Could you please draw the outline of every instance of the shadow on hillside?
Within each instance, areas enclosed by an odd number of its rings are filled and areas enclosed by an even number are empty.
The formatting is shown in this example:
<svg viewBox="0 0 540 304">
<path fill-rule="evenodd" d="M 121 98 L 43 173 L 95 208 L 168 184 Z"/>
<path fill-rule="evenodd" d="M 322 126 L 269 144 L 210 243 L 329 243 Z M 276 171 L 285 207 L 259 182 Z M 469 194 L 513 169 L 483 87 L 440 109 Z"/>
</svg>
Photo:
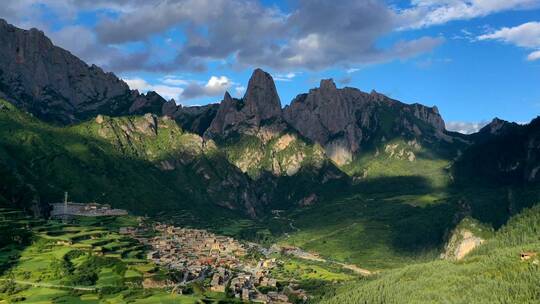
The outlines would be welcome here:
<svg viewBox="0 0 540 304">
<path fill-rule="evenodd" d="M 209 220 L 240 217 L 241 210 L 234 212 L 212 203 L 207 192 L 207 180 L 190 165 L 177 164 L 176 170 L 160 170 L 155 164 L 133 155 L 122 154 L 119 149 L 106 140 L 84 134 L 78 127 L 53 127 L 22 114 L 0 117 L 0 161 L 10 164 L 9 169 L 16 175 L 21 177 L 24 183 L 33 185 L 42 202 L 52 203 L 62 201 L 64 191 L 69 191 L 70 199 L 76 202 L 96 202 L 109 204 L 116 208 L 126 209 L 136 214 L 155 216 L 163 212 L 169 215 L 180 214 L 185 221 Z M 207 167 L 217 167 L 207 163 Z M 193 160 L 199 162 L 212 160 Z"/>
<path fill-rule="evenodd" d="M 316 250 L 334 250 L 337 255 L 342 251 L 347 251 L 360 260 L 388 266 L 404 257 L 415 257 L 430 253 L 432 257 L 443 249 L 450 233 L 464 216 L 470 216 L 482 222 L 497 228 L 506 223 L 511 216 L 539 201 L 539 188 L 523 188 L 509 187 L 497 188 L 479 187 L 434 189 L 426 178 L 417 176 L 403 176 L 401 177 L 382 177 L 363 181 L 348 187 L 320 189 L 322 197 L 319 204 L 298 212 L 294 217 L 299 229 L 313 235 L 313 241 L 308 238 L 307 247 Z M 426 197 L 436 197 L 427 203 L 421 201 Z M 328 234 L 319 239 L 317 233 Z"/>
<path fill-rule="evenodd" d="M 432 189 L 428 180 L 422 177 L 414 176 L 406 177 L 386 177 L 367 180 L 346 188 L 326 189 L 319 204 L 299 212 L 294 217 L 299 228 L 304 231 L 320 231 L 328 233 L 325 227 L 334 229 L 330 236 L 320 240 L 314 235 L 315 241 L 310 245 L 321 248 L 335 246 L 336 252 L 342 251 L 349 251 L 353 255 L 362 256 L 368 260 L 380 260 L 380 264 L 392 264 L 392 261 L 383 260 L 404 257 L 413 257 L 438 250 L 444 246 L 448 232 L 454 228 L 456 224 L 455 220 L 459 210 L 451 199 L 421 206 L 415 206 L 414 195 L 420 196 L 428 194 L 440 189 Z M 388 249 L 391 253 L 383 252 Z"/>
<path fill-rule="evenodd" d="M 443 248 L 447 235 L 456 225 L 456 215 L 460 211 L 449 196 L 445 200 L 422 206 L 416 202 L 415 196 L 429 195 L 440 190 L 432 188 L 430 181 L 423 177 L 415 176 L 389 177 L 375 179 L 358 184 L 353 190 L 372 200 L 368 202 L 371 207 L 367 214 L 371 220 L 384 222 L 387 226 L 393 249 L 399 252 L 416 253 Z"/>
</svg>

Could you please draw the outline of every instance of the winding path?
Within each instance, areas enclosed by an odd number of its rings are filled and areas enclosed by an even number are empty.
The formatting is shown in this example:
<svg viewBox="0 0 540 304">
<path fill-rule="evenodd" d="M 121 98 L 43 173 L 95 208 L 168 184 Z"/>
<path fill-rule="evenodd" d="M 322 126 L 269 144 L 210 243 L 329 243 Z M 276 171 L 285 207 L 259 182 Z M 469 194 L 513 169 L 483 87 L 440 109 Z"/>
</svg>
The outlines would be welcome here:
<svg viewBox="0 0 540 304">
<path fill-rule="evenodd" d="M 73 286 L 55 284 L 45 283 L 31 282 L 27 281 L 13 280 L 14 283 L 21 285 L 26 285 L 34 287 L 50 288 L 63 289 L 67 289 L 81 291 L 95 291 L 98 289 L 95 287 Z M 9 279 L 0 279 L 0 281 L 9 281 Z"/>
</svg>

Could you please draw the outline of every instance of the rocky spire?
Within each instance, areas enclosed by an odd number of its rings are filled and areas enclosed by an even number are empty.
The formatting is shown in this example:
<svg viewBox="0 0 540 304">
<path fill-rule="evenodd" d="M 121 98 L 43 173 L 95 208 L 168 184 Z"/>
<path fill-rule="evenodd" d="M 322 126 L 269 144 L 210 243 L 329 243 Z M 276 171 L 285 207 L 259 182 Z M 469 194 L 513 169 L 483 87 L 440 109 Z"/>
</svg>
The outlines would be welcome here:
<svg viewBox="0 0 540 304">
<path fill-rule="evenodd" d="M 322 91 L 329 92 L 336 91 L 337 89 L 337 88 L 333 80 L 334 79 L 325 79 L 321 80 L 319 89 Z"/>
<path fill-rule="evenodd" d="M 255 69 L 249 81 L 247 89 L 243 99 L 246 107 L 246 114 L 249 116 L 256 116 L 259 122 L 270 119 L 281 117 L 281 103 L 272 76 L 268 73 L 260 69 Z"/>
<path fill-rule="evenodd" d="M 241 123 L 246 120 L 246 117 L 242 110 L 243 110 L 241 102 L 232 98 L 229 92 L 225 92 L 223 99 L 220 104 L 216 114 L 209 127 L 205 132 L 205 136 L 212 138 L 219 137 L 223 137 L 227 136 L 229 132 L 233 131 L 237 131 Z"/>
<path fill-rule="evenodd" d="M 249 81 L 247 90 L 242 100 L 233 99 L 227 91 L 215 117 L 206 133 L 206 137 L 226 136 L 232 132 L 255 135 L 259 133 L 260 129 L 266 125 L 271 125 L 272 130 L 278 131 L 283 123 L 281 104 L 274 82 L 270 74 L 260 69 L 256 69 L 253 73 Z"/>
</svg>

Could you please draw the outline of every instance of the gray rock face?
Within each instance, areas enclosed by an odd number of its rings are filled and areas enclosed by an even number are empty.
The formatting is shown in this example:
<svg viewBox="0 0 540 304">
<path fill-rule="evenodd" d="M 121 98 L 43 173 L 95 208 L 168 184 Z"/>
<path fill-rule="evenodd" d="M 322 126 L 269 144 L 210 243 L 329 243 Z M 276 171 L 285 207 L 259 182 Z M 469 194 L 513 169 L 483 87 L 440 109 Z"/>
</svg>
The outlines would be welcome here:
<svg viewBox="0 0 540 304">
<path fill-rule="evenodd" d="M 206 137 L 225 137 L 234 133 L 240 133 L 253 135 L 259 133 L 263 127 L 267 127 L 273 131 L 269 132 L 278 132 L 284 129 L 285 127 L 282 117 L 281 103 L 273 80 L 270 74 L 265 72 L 260 69 L 256 69 L 251 76 L 245 96 L 241 100 L 233 99 L 227 92 L 220 105 L 215 118 L 206 132 Z"/>
<path fill-rule="evenodd" d="M 177 105 L 175 100 L 173 99 L 171 99 L 163 104 L 162 107 L 162 114 L 169 117 L 173 118 L 178 109 L 182 108 L 182 106 L 181 105 Z"/>
<path fill-rule="evenodd" d="M 369 94 L 353 88 L 337 89 L 335 83 L 330 79 L 320 81 L 320 87 L 298 96 L 283 110 L 285 120 L 304 136 L 324 146 L 329 156 L 339 164 L 347 163 L 354 154 L 359 152 L 364 144 L 374 140 L 398 136 L 415 137 L 422 135 L 424 129 L 431 133 L 444 132 L 444 123 L 436 108 L 430 108 L 417 104 L 407 105 L 375 92 Z"/>
<path fill-rule="evenodd" d="M 269 120 L 281 118 L 281 103 L 273 79 L 270 74 L 267 73 L 260 69 L 256 69 L 253 73 L 249 81 L 245 95 L 243 99 L 245 103 L 245 112 L 249 119 L 251 119 L 259 125 L 266 120 Z"/>
<path fill-rule="evenodd" d="M 176 101 L 172 100 L 163 104 L 162 111 L 163 114 L 172 118 L 185 130 L 202 136 L 210 126 L 218 111 L 219 104 L 210 104 L 202 106 L 194 106 L 184 107 L 181 105 L 176 105 Z"/>
<path fill-rule="evenodd" d="M 157 93 L 153 91 L 151 91 L 146 94 L 139 95 L 137 91 L 132 91 L 133 101 L 128 111 L 129 114 L 137 114 L 139 115 L 147 113 L 162 114 L 163 105 L 166 103 L 166 100 Z"/>
<path fill-rule="evenodd" d="M 106 73 L 95 65 L 89 66 L 67 51 L 56 46 L 38 29 L 24 30 L 15 27 L 0 19 L 0 96 L 44 120 L 64 124 L 74 123 L 101 114 L 113 115 L 136 114 L 151 110 L 161 109 L 162 99 L 152 94 L 146 96 L 130 90 L 128 85 L 111 73 Z"/>
</svg>

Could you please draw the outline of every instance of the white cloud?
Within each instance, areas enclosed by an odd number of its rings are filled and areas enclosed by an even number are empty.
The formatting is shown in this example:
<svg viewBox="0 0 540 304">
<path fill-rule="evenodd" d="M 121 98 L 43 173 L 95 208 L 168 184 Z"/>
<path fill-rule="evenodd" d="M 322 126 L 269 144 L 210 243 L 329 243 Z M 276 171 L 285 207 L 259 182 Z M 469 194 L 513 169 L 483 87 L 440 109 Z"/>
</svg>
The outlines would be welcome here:
<svg viewBox="0 0 540 304">
<path fill-rule="evenodd" d="M 236 97 L 240 97 L 244 95 L 246 90 L 246 87 L 244 86 L 239 86 L 235 88 L 236 96 Z"/>
<path fill-rule="evenodd" d="M 535 51 L 529 54 L 527 58 L 527 60 L 532 61 L 539 60 L 540 58 L 540 49 L 539 51 Z"/>
<path fill-rule="evenodd" d="M 210 78 L 205 86 L 205 88 L 209 96 L 212 96 L 218 94 L 223 94 L 232 84 L 232 82 L 225 76 L 218 77 L 214 76 L 210 76 L 212 77 Z"/>
<path fill-rule="evenodd" d="M 122 80 L 127 83 L 132 90 L 138 90 L 142 92 L 144 92 L 148 90 L 151 86 L 150 84 L 143 79 L 139 78 L 126 78 Z"/>
<path fill-rule="evenodd" d="M 359 68 L 350 68 L 346 70 L 346 73 L 351 74 L 356 72 L 360 70 Z"/>
<path fill-rule="evenodd" d="M 469 42 L 474 42 L 477 40 L 475 35 L 470 31 L 466 29 L 461 29 L 460 32 L 451 36 L 451 39 L 456 40 L 465 40 Z"/>
<path fill-rule="evenodd" d="M 528 49 L 534 49 L 534 51 L 528 55 L 527 60 L 531 61 L 540 59 L 540 22 L 530 22 L 514 27 L 504 27 L 498 30 L 488 34 L 482 35 L 477 38 L 480 40 L 496 40 L 511 44 Z"/>
<path fill-rule="evenodd" d="M 401 18 L 402 28 L 420 28 L 443 24 L 456 20 L 466 20 L 485 16 L 504 11 L 535 8 L 540 6 L 540 0 L 412 0 L 410 8 L 402 10 L 399 14 Z"/>
<path fill-rule="evenodd" d="M 226 91 L 232 87 L 234 83 L 226 76 L 211 76 L 209 80 L 204 84 L 200 82 L 196 81 L 192 81 L 186 86 L 184 91 L 181 96 L 182 99 L 191 99 L 201 97 L 217 97 L 223 95 Z"/>
<path fill-rule="evenodd" d="M 447 122 L 446 125 L 446 129 L 450 131 L 458 132 L 464 134 L 470 134 L 478 132 L 478 131 L 489 123 L 488 121 L 474 122 L 466 122 L 455 121 L 451 122 Z"/>
<path fill-rule="evenodd" d="M 497 40 L 517 45 L 518 46 L 526 48 L 540 48 L 540 22 L 530 22 L 511 28 L 505 27 L 492 33 L 479 36 L 478 39 L 481 40 Z"/>
<path fill-rule="evenodd" d="M 156 92 L 166 99 L 187 100 L 202 97 L 218 97 L 223 96 L 226 91 L 232 88 L 237 97 L 245 92 L 246 88 L 242 86 L 239 86 L 226 76 L 211 76 L 206 83 L 195 80 L 186 80 L 174 75 L 167 75 L 159 80 L 159 83 L 152 84 L 142 78 L 137 77 L 129 78 L 125 78 L 124 81 L 129 85 L 131 89 L 136 89 L 143 93 L 150 91 L 154 91 Z"/>
<path fill-rule="evenodd" d="M 297 75 L 296 73 L 288 72 L 290 73 L 282 74 L 278 74 L 273 76 L 273 79 L 276 81 L 280 81 L 289 82 L 293 80 Z"/>
<path fill-rule="evenodd" d="M 177 86 L 183 86 L 188 84 L 190 82 L 186 80 L 173 75 L 166 75 L 162 80 L 163 83 L 168 85 Z"/>
<path fill-rule="evenodd" d="M 503 11 L 539 7 L 540 0 L 410 0 L 410 5 L 405 9 L 389 5 L 397 0 L 342 0 L 339 5 L 327 0 L 294 0 L 286 12 L 261 0 L 180 0 L 158 1 L 136 0 L 1 0 L 0 16 L 18 25 L 37 26 L 45 30 L 49 27 L 59 32 L 53 38 L 82 58 L 116 72 L 137 71 L 170 73 L 182 70 L 201 71 L 210 67 L 213 62 L 224 62 L 238 68 L 259 66 L 281 71 L 293 69 L 318 70 L 340 66 L 372 64 L 410 58 L 430 51 L 444 41 L 437 37 L 427 37 L 383 47 L 378 43 L 381 38 L 399 29 L 416 29 L 444 23 L 454 20 L 462 20 L 485 16 Z M 81 11 L 98 12 L 99 17 L 95 26 L 78 25 L 77 17 Z M 167 47 L 178 52 L 173 60 L 160 55 L 163 47 L 149 37 L 162 37 Z M 123 47 L 127 42 L 141 43 L 140 53 L 131 54 Z M 171 41 L 169 31 L 175 27 L 186 39 Z M 63 31 L 56 26 L 57 21 L 52 15 L 61 19 L 63 27 L 74 26 Z M 186 85 L 170 79 L 166 85 Z M 82 35 L 84 43 L 75 43 Z M 112 14 L 100 14 L 103 10 Z"/>
<path fill-rule="evenodd" d="M 123 79 L 130 87 L 131 89 L 135 89 L 143 93 L 150 91 L 155 91 L 164 98 L 168 100 L 173 99 L 178 100 L 182 93 L 183 93 L 184 89 L 179 87 L 170 86 L 162 84 L 153 85 L 149 83 L 145 80 L 141 78 L 133 78 L 129 79 Z"/>
</svg>

